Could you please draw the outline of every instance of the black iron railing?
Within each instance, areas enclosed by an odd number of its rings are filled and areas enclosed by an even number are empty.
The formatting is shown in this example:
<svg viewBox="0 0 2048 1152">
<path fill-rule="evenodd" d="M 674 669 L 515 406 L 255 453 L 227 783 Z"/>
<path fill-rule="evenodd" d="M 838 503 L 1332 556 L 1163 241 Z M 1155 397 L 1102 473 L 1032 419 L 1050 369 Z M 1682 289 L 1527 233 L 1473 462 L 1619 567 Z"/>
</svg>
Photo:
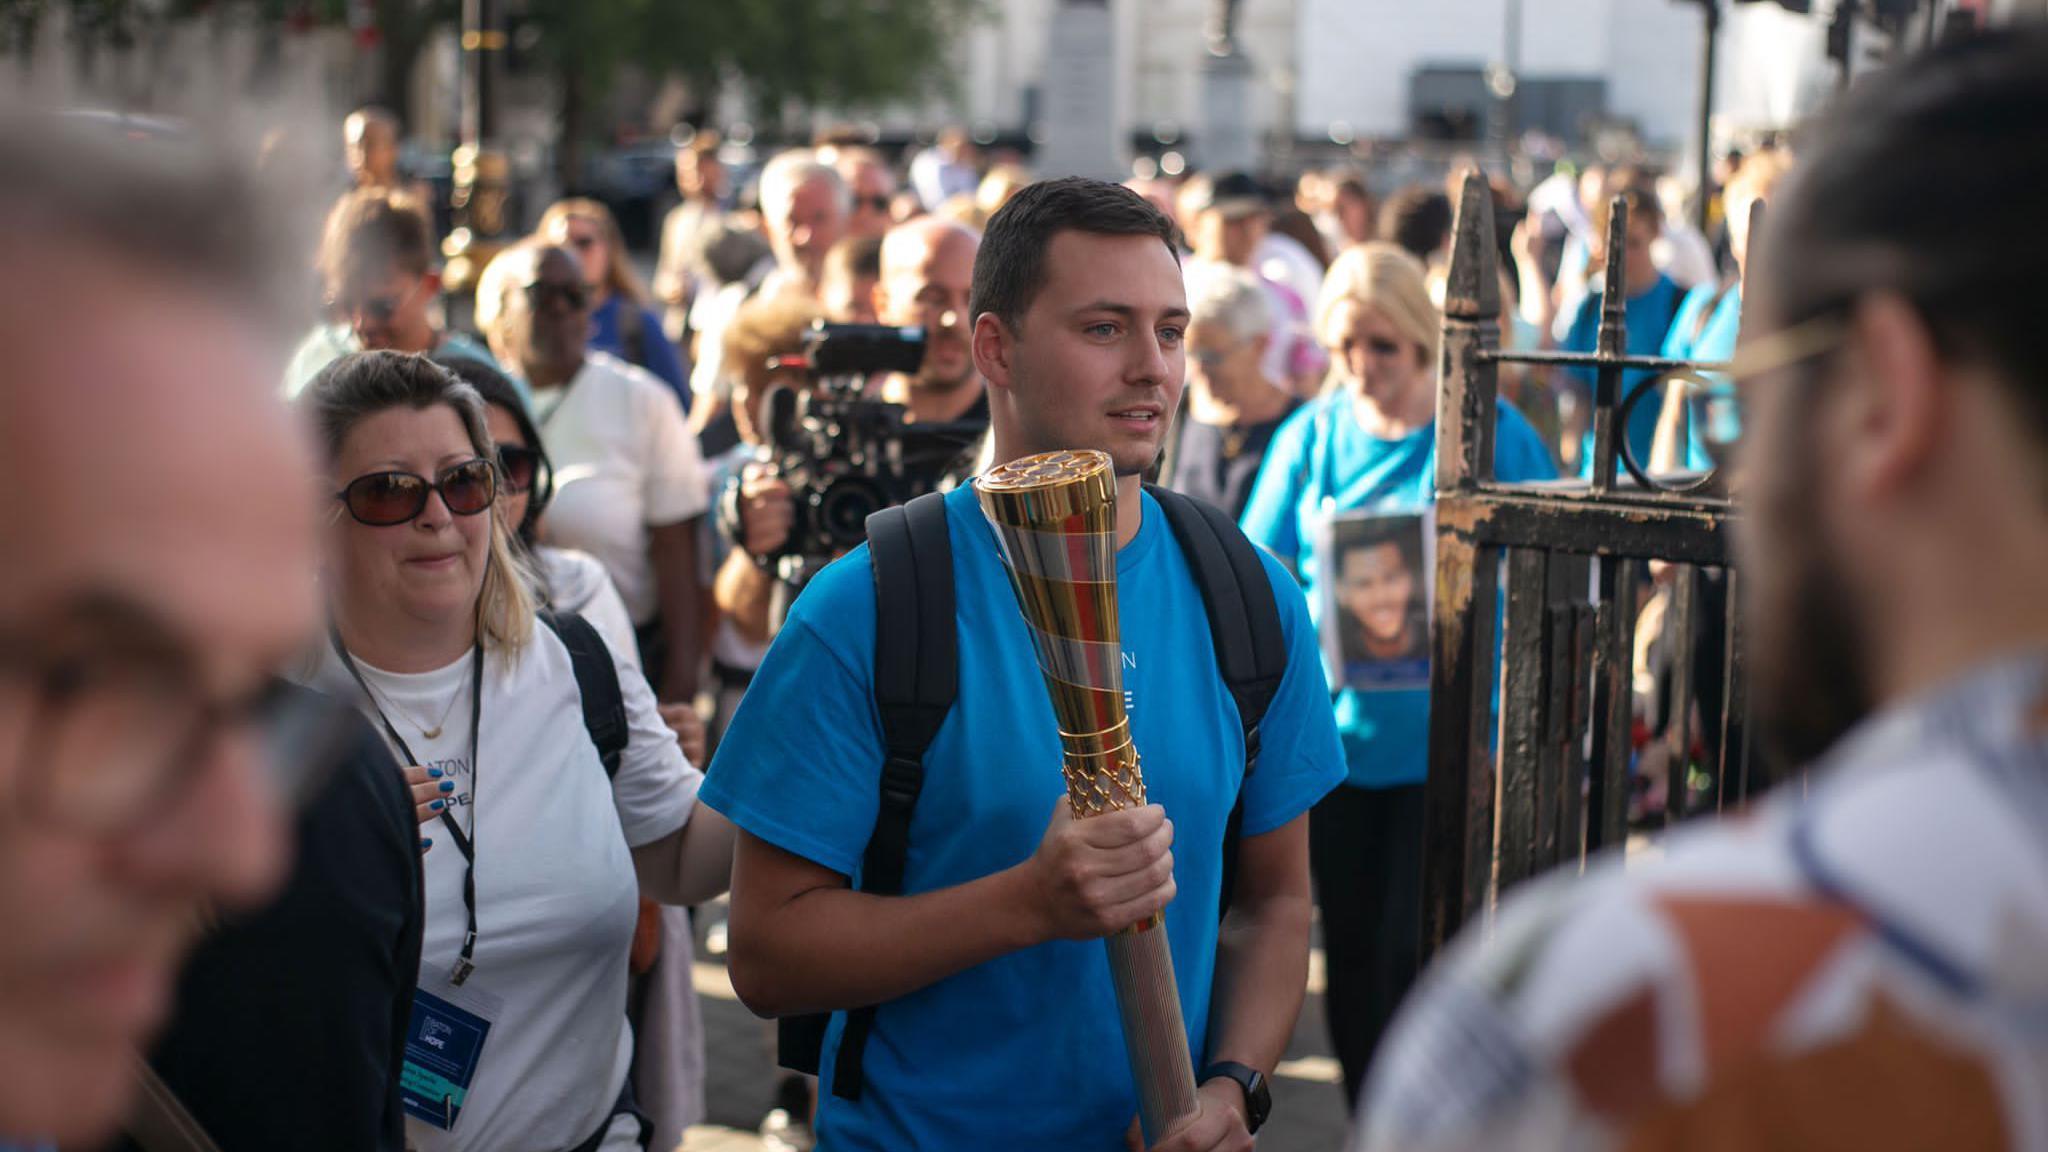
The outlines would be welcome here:
<svg viewBox="0 0 2048 1152">
<path fill-rule="evenodd" d="M 1622 394 L 1626 372 L 1692 380 L 1721 365 L 1626 354 L 1622 260 L 1627 206 L 1617 198 L 1608 224 L 1602 312 L 1596 352 L 1504 352 L 1499 345 L 1500 287 L 1490 189 L 1476 172 L 1463 185 L 1446 290 L 1437 430 L 1436 595 L 1432 634 L 1432 704 L 1424 872 L 1424 952 L 1433 953 L 1510 884 L 1623 840 L 1628 830 L 1630 764 L 1635 753 L 1638 601 L 1648 588 L 1664 587 L 1670 714 L 1659 735 L 1670 755 L 1665 821 L 1739 802 L 1751 789 L 1742 639 L 1736 613 L 1725 611 L 1737 580 L 1730 546 L 1731 504 L 1715 474 L 1657 475 L 1631 451 L 1623 431 L 1636 404 L 1661 402 L 1661 378 Z M 1593 369 L 1590 480 L 1508 485 L 1493 479 L 1500 365 Z M 1697 771 L 1689 771 L 1696 744 L 1708 749 Z M 1705 733 L 1692 724 L 1696 701 Z"/>
</svg>

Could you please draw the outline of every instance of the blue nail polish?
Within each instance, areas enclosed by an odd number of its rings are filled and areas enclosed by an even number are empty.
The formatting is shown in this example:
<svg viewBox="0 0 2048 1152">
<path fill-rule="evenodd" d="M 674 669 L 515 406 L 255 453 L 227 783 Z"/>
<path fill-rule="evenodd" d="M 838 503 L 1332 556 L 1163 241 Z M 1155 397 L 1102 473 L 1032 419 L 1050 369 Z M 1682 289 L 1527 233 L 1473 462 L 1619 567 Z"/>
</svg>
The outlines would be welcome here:
<svg viewBox="0 0 2048 1152">
<path fill-rule="evenodd" d="M 437 779 L 443 776 L 443 771 L 438 768 L 429 767 L 428 770 L 429 777 Z"/>
<path fill-rule="evenodd" d="M 436 799 L 430 803 L 430 810 L 437 812 L 443 810 L 446 806 L 445 801 Z"/>
<path fill-rule="evenodd" d="M 445 792 L 452 792 L 456 786 L 452 780 L 443 780 L 440 785 L 440 791 Z"/>
<path fill-rule="evenodd" d="M 433 842 L 429 839 L 422 839 L 420 842 L 420 851 L 423 853 L 431 849 Z"/>
</svg>

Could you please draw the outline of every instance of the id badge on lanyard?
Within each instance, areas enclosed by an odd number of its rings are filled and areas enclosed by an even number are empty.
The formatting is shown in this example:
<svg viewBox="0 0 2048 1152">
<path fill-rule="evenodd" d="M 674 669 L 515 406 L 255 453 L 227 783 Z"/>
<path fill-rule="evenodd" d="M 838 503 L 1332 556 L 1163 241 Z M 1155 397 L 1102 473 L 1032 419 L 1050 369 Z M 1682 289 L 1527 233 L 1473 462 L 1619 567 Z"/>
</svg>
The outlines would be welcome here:
<svg viewBox="0 0 2048 1152">
<path fill-rule="evenodd" d="M 404 1046 L 404 1060 L 400 1080 L 402 1103 L 406 1114 L 443 1131 L 452 1131 L 460 1116 L 480 1062 L 494 1020 L 500 1016 L 501 1001 L 473 985 L 458 986 L 424 968 L 415 994 Z"/>
</svg>

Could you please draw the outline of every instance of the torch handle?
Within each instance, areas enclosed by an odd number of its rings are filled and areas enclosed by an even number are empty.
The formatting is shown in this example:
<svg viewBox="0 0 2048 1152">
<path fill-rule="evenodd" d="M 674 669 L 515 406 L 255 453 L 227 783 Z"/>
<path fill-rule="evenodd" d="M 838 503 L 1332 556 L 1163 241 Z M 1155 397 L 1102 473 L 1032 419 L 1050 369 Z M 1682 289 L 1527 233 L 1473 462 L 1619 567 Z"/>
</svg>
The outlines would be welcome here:
<svg viewBox="0 0 2048 1152">
<path fill-rule="evenodd" d="M 1124 1038 L 1139 1099 L 1140 1117 L 1147 1146 L 1157 1142 L 1178 1123 L 1195 1112 L 1197 1102 L 1194 1072 L 1163 918 L 1156 915 L 1149 924 L 1114 934 L 1105 940 Z"/>
</svg>

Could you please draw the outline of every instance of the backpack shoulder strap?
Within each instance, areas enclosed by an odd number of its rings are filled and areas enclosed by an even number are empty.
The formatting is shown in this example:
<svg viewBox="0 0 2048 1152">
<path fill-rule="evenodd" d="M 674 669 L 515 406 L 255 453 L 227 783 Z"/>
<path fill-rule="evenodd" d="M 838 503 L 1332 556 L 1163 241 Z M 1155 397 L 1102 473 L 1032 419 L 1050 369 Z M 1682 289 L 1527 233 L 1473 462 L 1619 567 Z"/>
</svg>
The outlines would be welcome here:
<svg viewBox="0 0 2048 1152">
<path fill-rule="evenodd" d="M 1243 729 L 1246 778 L 1255 770 L 1260 747 L 1260 725 L 1284 678 L 1288 662 L 1287 646 L 1270 580 L 1254 546 L 1224 512 L 1205 502 L 1165 488 L 1147 487 L 1164 512 L 1199 587 L 1208 616 L 1220 671 L 1238 710 Z M 1242 783 L 1226 825 L 1219 913 L 1227 913 L 1236 878 L 1237 851 L 1243 813 Z"/>
<path fill-rule="evenodd" d="M 630 736 L 620 683 L 611 651 L 593 625 L 577 613 L 549 610 L 538 613 L 539 618 L 562 641 L 569 654 L 580 695 L 585 726 L 598 751 L 608 779 L 615 778 Z"/>
<path fill-rule="evenodd" d="M 1271 584 L 1255 547 L 1225 513 L 1209 503 L 1169 490 L 1156 487 L 1149 489 L 1165 513 L 1201 591 L 1215 643 L 1220 671 L 1233 696 L 1248 734 L 1255 731 L 1286 673 L 1288 653 Z M 1247 741 L 1247 760 L 1256 758 L 1256 742 Z"/>
<path fill-rule="evenodd" d="M 885 747 L 877 824 L 864 857 L 861 890 L 894 894 L 900 890 L 908 837 L 908 823 L 923 781 L 923 756 L 951 708 L 957 690 L 958 652 L 950 536 L 943 495 L 929 494 L 869 517 L 868 537 L 876 600 L 874 691 Z"/>
<path fill-rule="evenodd" d="M 876 822 L 864 854 L 859 890 L 892 895 L 902 891 L 912 817 L 925 777 L 923 757 L 951 708 L 958 688 L 958 648 L 952 556 L 944 495 L 933 493 L 871 515 L 866 524 L 876 599 L 874 694 L 885 745 Z M 875 1017 L 874 1005 L 849 1011 L 836 1055 L 832 1090 L 836 1096 L 858 1101 L 864 1084 L 863 1051 Z M 782 1020 L 779 1029 L 782 1063 L 792 1068 L 807 1060 L 813 1071 L 820 1060 L 826 1014 Z"/>
</svg>

